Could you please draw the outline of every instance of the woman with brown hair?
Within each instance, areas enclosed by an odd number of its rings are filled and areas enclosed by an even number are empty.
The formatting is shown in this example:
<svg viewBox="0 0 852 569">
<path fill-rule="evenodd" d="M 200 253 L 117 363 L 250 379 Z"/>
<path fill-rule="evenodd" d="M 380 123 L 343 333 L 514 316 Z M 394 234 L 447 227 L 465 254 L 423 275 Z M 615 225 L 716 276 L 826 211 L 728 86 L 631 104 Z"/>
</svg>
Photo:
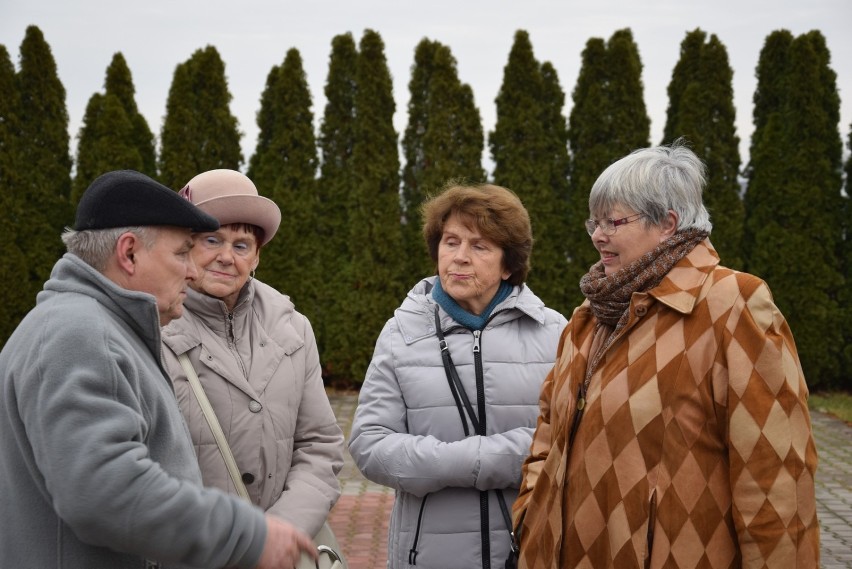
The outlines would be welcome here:
<svg viewBox="0 0 852 569">
<path fill-rule="evenodd" d="M 350 453 L 366 478 L 397 490 L 388 537 L 388 568 L 415 566 L 446 569 L 503 566 L 510 553 L 510 511 L 520 480 L 520 467 L 528 453 L 537 410 L 538 390 L 556 355 L 556 346 L 566 318 L 545 306 L 525 284 L 533 241 L 528 214 L 518 198 L 508 189 L 491 185 L 470 186 L 452 185 L 423 205 L 424 237 L 439 274 L 423 279 L 412 289 L 381 332 L 361 390 L 349 444 Z"/>
</svg>

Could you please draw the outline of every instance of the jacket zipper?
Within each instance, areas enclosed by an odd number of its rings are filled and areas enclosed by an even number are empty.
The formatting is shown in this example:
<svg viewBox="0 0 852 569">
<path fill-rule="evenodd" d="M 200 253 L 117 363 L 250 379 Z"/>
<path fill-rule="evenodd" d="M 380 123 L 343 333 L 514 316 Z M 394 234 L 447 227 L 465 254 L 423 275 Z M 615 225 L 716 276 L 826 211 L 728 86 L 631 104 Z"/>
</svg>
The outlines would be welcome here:
<svg viewBox="0 0 852 569">
<path fill-rule="evenodd" d="M 239 365 L 244 377 L 248 380 L 248 374 L 244 363 L 236 347 L 236 342 L 234 328 L 234 316 L 232 312 L 229 312 L 226 319 L 226 323 L 228 342 L 229 347 L 233 353 L 235 358 Z"/>
<path fill-rule="evenodd" d="M 480 436 L 486 436 L 486 431 L 485 399 L 484 392 L 484 376 L 482 364 L 481 349 L 481 330 L 473 330 L 473 352 L 475 367 L 477 402 Z M 480 491 L 481 540 L 482 548 L 482 565 L 483 569 L 490 569 L 490 533 L 489 516 L 488 491 Z"/>
<path fill-rule="evenodd" d="M 233 320 L 233 313 L 228 313 L 226 320 L 227 332 L 228 340 L 230 345 L 233 346 L 235 345 L 235 338 Z"/>
<path fill-rule="evenodd" d="M 474 358 L 476 382 L 477 406 L 479 425 L 479 435 L 485 436 L 486 432 L 484 387 L 484 376 L 481 353 L 481 330 L 473 330 L 473 345 L 472 349 Z M 480 510 L 482 557 L 482 569 L 491 569 L 489 507 L 487 491 L 480 491 Z M 420 527 L 420 518 L 419 516 L 414 545 L 409 553 L 409 563 L 413 565 L 412 559 L 416 559 L 416 544 L 419 537 Z M 464 326 L 456 325 L 451 327 L 443 332 L 447 334 Z M 500 310 L 491 314 L 484 325 L 487 325 L 498 313 L 504 310 Z M 423 504 L 421 504 L 420 517 L 423 512 Z"/>
</svg>

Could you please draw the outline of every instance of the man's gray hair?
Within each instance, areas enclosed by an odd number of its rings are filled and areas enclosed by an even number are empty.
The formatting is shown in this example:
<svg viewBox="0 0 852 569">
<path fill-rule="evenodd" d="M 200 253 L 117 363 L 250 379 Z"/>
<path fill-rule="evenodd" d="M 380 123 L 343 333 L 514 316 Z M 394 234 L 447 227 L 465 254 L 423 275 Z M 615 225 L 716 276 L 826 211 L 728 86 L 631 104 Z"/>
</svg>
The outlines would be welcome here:
<svg viewBox="0 0 852 569">
<path fill-rule="evenodd" d="M 703 203 L 702 194 L 706 181 L 706 167 L 699 157 L 688 147 L 681 138 L 669 145 L 639 149 L 610 165 L 599 177 L 590 190 L 589 207 L 593 220 L 609 216 L 614 208 L 620 205 L 645 216 L 646 225 L 659 225 L 663 221 L 668 210 L 674 210 L 678 216 L 678 230 L 693 228 L 708 231 L 712 229 L 709 213 Z"/>
<path fill-rule="evenodd" d="M 62 240 L 68 252 L 74 254 L 99 272 L 103 272 L 106 268 L 108 259 L 115 251 L 117 240 L 123 234 L 129 232 L 137 236 L 142 242 L 146 249 L 150 249 L 155 243 L 158 236 L 158 228 L 153 226 L 136 226 L 128 227 L 76 231 L 67 227 L 62 236 Z"/>
</svg>

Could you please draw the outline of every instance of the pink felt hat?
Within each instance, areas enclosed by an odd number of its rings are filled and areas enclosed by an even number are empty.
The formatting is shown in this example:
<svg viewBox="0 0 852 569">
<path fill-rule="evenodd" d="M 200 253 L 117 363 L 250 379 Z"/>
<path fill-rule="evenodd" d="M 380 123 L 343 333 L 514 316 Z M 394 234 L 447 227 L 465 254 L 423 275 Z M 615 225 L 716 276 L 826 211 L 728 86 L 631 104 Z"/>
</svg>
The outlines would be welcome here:
<svg viewBox="0 0 852 569">
<path fill-rule="evenodd" d="M 227 169 L 216 169 L 199 174 L 192 178 L 180 192 L 182 196 L 206 213 L 216 218 L 222 226 L 235 223 L 244 223 L 260 227 L 264 234 L 262 245 L 268 243 L 276 233 L 281 221 L 281 213 L 279 207 L 272 200 L 259 195 L 254 183 L 242 173 Z"/>
</svg>

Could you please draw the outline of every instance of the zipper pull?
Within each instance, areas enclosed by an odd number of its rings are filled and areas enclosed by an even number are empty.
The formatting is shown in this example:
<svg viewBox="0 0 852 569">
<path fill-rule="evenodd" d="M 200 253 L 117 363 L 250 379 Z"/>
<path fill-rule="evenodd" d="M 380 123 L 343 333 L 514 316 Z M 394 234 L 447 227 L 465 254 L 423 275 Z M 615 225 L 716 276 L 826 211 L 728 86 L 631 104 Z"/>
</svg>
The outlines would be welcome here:
<svg viewBox="0 0 852 569">
<path fill-rule="evenodd" d="M 473 349 L 473 353 L 476 354 L 480 352 L 480 338 L 481 332 L 480 330 L 477 330 L 473 331 L 474 340 Z"/>
<path fill-rule="evenodd" d="M 233 313 L 229 313 L 227 317 L 227 331 L 230 344 L 235 344 L 235 340 L 233 322 Z"/>
</svg>

